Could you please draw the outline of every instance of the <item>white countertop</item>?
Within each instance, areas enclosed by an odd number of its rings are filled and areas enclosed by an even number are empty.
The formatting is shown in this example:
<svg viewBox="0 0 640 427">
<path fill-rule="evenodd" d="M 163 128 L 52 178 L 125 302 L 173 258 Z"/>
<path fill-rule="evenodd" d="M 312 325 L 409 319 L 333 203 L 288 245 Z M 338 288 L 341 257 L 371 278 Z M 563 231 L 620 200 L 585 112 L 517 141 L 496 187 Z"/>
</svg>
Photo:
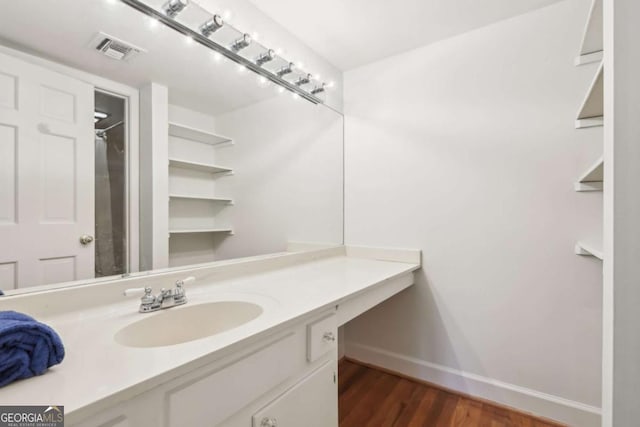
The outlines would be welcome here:
<svg viewBox="0 0 640 427">
<path fill-rule="evenodd" d="M 246 342 L 301 316 L 333 306 L 389 279 L 412 272 L 421 266 L 414 263 L 357 258 L 340 255 L 243 275 L 187 287 L 188 304 L 169 310 L 177 310 L 204 302 L 235 300 L 253 302 L 263 306 L 264 313 L 247 324 L 213 336 L 177 345 L 151 348 L 132 348 L 116 343 L 113 337 L 123 327 L 148 316 L 162 315 L 163 311 L 150 314 L 137 313 L 139 298 L 124 299 L 101 306 L 75 310 L 38 319 L 54 328 L 62 338 L 66 351 L 65 360 L 41 376 L 16 382 L 0 389 L 0 405 L 31 404 L 64 405 L 68 421 L 73 413 L 80 410 L 99 410 L 175 377 L 186 368 L 192 369 L 215 360 L 236 344 Z"/>
</svg>

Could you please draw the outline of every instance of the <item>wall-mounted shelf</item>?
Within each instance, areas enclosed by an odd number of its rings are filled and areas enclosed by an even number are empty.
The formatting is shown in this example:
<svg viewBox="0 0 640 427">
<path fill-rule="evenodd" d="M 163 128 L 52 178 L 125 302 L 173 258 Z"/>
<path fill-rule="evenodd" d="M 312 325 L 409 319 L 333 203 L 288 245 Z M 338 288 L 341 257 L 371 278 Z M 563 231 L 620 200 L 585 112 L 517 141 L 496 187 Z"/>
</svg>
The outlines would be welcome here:
<svg viewBox="0 0 640 427">
<path fill-rule="evenodd" d="M 598 119 L 602 122 L 604 113 L 604 64 L 601 63 L 591 84 L 584 100 L 577 115 L 577 121 Z"/>
<path fill-rule="evenodd" d="M 221 166 L 190 161 L 178 159 L 169 159 L 169 166 L 184 169 L 193 170 L 215 174 L 222 173 L 228 173 L 233 172 L 231 168 Z"/>
<path fill-rule="evenodd" d="M 169 122 L 169 135 L 180 138 L 203 143 L 213 145 L 218 145 L 228 143 L 232 143 L 232 139 L 224 136 L 219 135 L 206 131 L 194 128 L 184 125 L 172 122 Z"/>
<path fill-rule="evenodd" d="M 590 167 L 579 179 L 575 184 L 575 191 L 581 192 L 594 191 L 603 191 L 604 167 L 604 162 L 602 157 L 597 162 Z"/>
<path fill-rule="evenodd" d="M 578 129 L 583 129 L 595 127 L 602 127 L 604 124 L 604 118 L 602 117 L 598 117 L 594 118 L 576 120 L 575 123 L 575 128 Z"/>
<path fill-rule="evenodd" d="M 593 0 L 592 6 L 589 15 L 584 31 L 578 58 L 576 58 L 575 65 L 582 65 L 603 60 L 603 0 Z"/>
<path fill-rule="evenodd" d="M 592 256 L 598 259 L 603 260 L 603 251 L 597 248 L 592 245 L 582 242 L 578 242 L 575 246 L 574 250 L 577 255 L 588 256 Z"/>
<path fill-rule="evenodd" d="M 169 234 L 181 234 L 202 233 L 224 233 L 233 234 L 233 230 L 229 228 L 203 228 L 199 229 L 173 229 L 169 230 Z"/>
<path fill-rule="evenodd" d="M 577 66 L 593 63 L 602 62 L 602 61 L 604 57 L 604 52 L 602 51 L 598 51 L 600 52 L 596 52 L 582 55 L 576 58 L 575 63 L 576 67 Z"/>
<path fill-rule="evenodd" d="M 169 197 L 171 199 L 195 200 L 204 200 L 214 202 L 233 204 L 233 200 L 232 199 L 212 197 L 206 196 L 191 195 L 175 194 L 170 194 Z"/>
</svg>

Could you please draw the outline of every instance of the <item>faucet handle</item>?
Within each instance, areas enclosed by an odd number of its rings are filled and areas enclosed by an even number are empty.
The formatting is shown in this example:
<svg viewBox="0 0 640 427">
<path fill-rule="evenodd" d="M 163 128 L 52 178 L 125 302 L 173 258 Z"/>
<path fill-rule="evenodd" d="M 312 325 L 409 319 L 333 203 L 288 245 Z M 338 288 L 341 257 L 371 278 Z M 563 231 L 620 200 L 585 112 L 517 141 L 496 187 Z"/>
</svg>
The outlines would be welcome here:
<svg viewBox="0 0 640 427">
<path fill-rule="evenodd" d="M 179 280 L 176 281 L 176 287 L 180 288 L 184 285 L 188 283 L 194 282 L 197 279 L 193 276 L 190 276 L 183 279 Z"/>
<path fill-rule="evenodd" d="M 152 291 L 152 288 L 148 287 L 143 287 L 139 288 L 129 288 L 125 290 L 124 289 L 123 295 L 126 296 L 130 296 L 139 295 L 143 293 L 147 296 L 151 295 Z"/>
</svg>

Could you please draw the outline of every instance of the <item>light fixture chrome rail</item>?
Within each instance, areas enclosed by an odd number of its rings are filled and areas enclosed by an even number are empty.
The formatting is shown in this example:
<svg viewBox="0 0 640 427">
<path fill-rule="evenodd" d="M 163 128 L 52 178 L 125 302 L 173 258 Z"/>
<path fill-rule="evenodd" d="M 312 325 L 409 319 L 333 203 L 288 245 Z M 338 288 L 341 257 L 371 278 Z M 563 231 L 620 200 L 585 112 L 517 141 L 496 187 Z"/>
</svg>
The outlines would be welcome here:
<svg viewBox="0 0 640 427">
<path fill-rule="evenodd" d="M 169 0 L 163 7 L 164 11 L 159 11 L 139 0 L 119 0 L 124 3 L 183 35 L 191 38 L 196 42 L 224 56 L 234 62 L 245 67 L 255 73 L 295 94 L 315 104 L 323 104 L 324 100 L 315 95 L 324 92 L 325 84 L 316 87 L 310 91 L 305 90 L 298 85 L 283 78 L 286 74 L 293 72 L 294 67 L 292 63 L 276 72 L 271 72 L 263 67 L 269 57 L 274 58 L 275 54 L 270 48 L 254 61 L 239 54 L 240 50 L 248 46 L 251 42 L 251 36 L 245 34 L 228 47 L 214 41 L 208 37 L 225 24 L 219 16 L 215 15 L 195 30 L 173 19 L 188 5 L 188 0 Z"/>
</svg>

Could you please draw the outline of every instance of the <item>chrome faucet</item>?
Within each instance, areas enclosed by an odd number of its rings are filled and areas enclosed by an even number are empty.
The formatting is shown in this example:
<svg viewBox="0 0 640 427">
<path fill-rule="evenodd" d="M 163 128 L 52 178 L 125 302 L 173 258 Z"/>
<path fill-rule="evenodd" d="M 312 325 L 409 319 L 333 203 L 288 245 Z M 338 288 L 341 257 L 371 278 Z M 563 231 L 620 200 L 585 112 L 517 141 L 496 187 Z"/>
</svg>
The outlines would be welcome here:
<svg viewBox="0 0 640 427">
<path fill-rule="evenodd" d="M 153 290 L 149 287 L 139 288 L 131 288 L 124 291 L 124 296 L 129 296 L 144 293 L 140 300 L 139 313 L 146 313 L 153 312 L 158 310 L 170 308 L 174 306 L 185 304 L 187 301 L 184 286 L 187 283 L 195 281 L 195 277 L 190 276 L 184 279 L 176 281 L 175 288 L 167 290 L 162 288 L 157 296 L 152 295 Z"/>
</svg>

